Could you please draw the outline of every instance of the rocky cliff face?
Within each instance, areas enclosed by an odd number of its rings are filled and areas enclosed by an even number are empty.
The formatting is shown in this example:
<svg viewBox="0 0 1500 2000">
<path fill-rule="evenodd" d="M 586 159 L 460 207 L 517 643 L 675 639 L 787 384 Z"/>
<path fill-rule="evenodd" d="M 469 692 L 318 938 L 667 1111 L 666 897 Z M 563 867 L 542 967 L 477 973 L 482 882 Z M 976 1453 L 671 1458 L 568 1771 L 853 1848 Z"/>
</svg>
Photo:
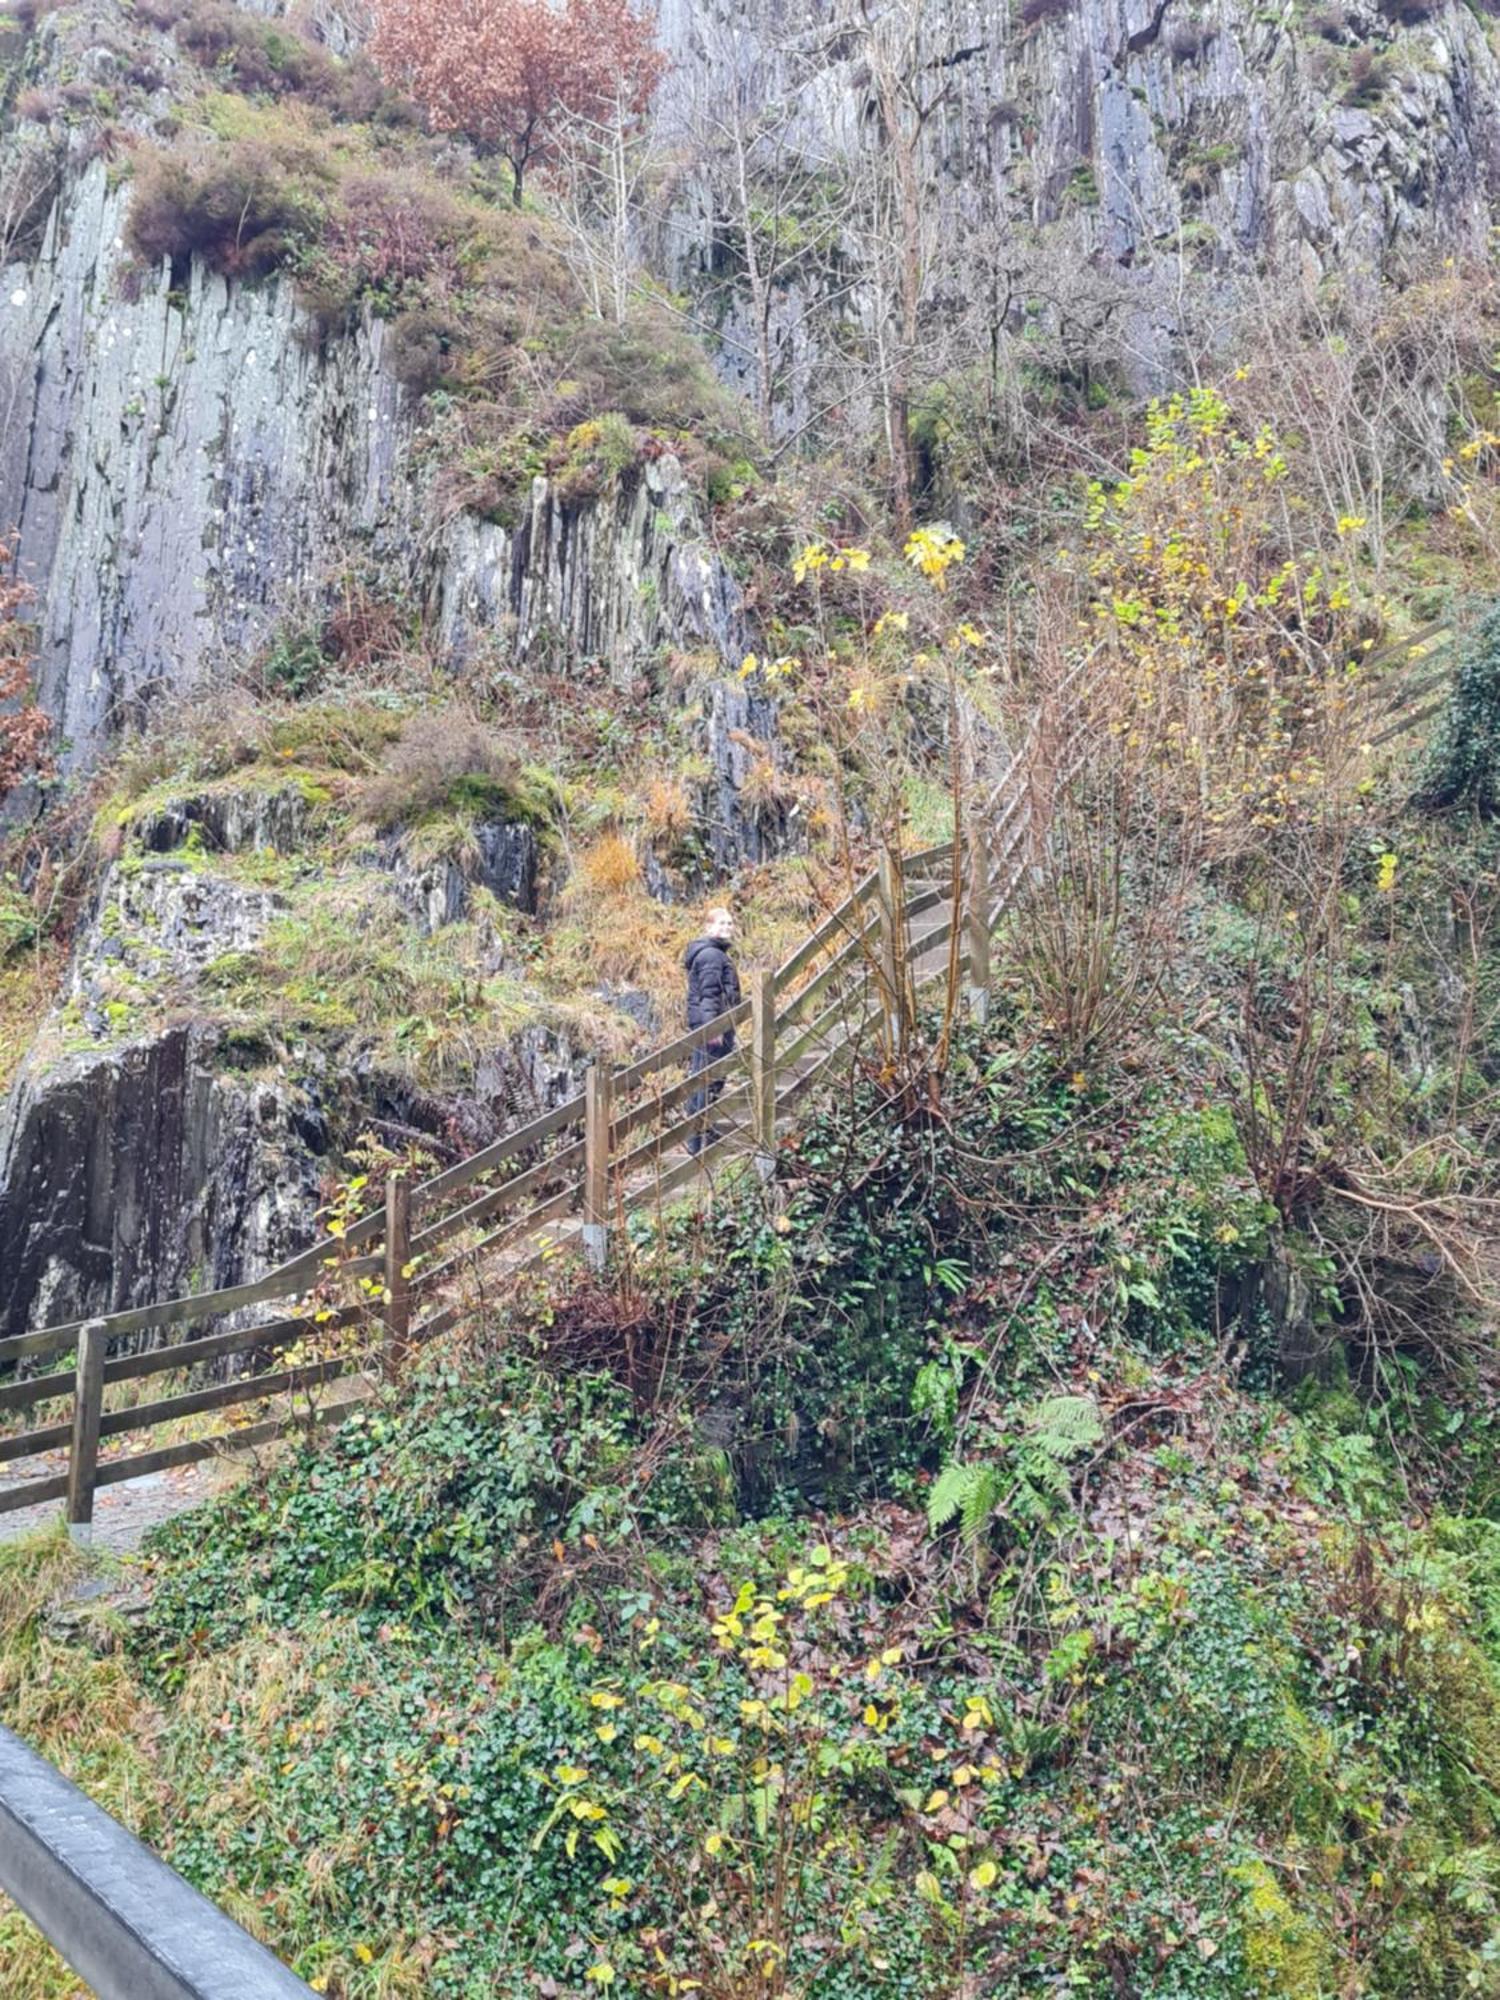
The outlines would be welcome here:
<svg viewBox="0 0 1500 2000">
<path fill-rule="evenodd" d="M 203 88 L 169 32 L 109 0 L 83 0 L 41 18 L 0 101 L 24 113 L 23 89 L 85 116 L 10 118 L 0 140 L 0 182 L 27 197 L 0 201 L 0 525 L 18 531 L 20 570 L 36 590 L 41 700 L 58 722 L 64 768 L 85 773 L 128 726 L 231 677 L 302 614 L 317 614 L 337 577 L 350 571 L 425 614 L 441 655 L 456 672 L 478 658 L 516 673 L 602 667 L 621 690 L 646 685 L 691 707 L 707 852 L 724 869 L 771 853 L 785 834 L 776 809 L 741 801 L 747 769 L 775 733 L 775 710 L 726 672 L 747 650 L 738 589 L 708 542 L 701 510 L 676 460 L 664 455 L 625 474 L 597 498 L 565 505 L 540 478 L 513 526 L 439 505 L 440 442 L 387 363 L 385 325 L 372 315 L 329 337 L 301 309 L 289 278 L 242 284 L 204 268 L 133 270 L 125 247 L 132 139 L 171 131 L 183 82 Z M 545 1014 L 479 1038 L 463 1090 L 426 1093 L 358 1053 L 250 1051 L 206 979 L 287 917 L 286 898 L 219 863 L 242 853 L 293 854 L 304 837 L 299 794 L 227 789 L 167 801 L 108 874 L 76 952 L 70 988 L 0 1110 L 0 1325 L 5 1331 L 248 1276 L 307 1242 L 329 1149 L 373 1121 L 473 1145 L 577 1087 L 580 1044 Z M 529 827 L 478 826 L 476 869 L 408 857 L 399 838 L 361 860 L 417 941 L 468 919 L 475 886 L 513 908 L 536 908 L 540 857 Z M 349 39 L 338 10 L 324 10 L 319 32 L 337 53 Z M 479 975 L 492 976 L 505 957 L 499 944 L 478 947 Z"/>
<path fill-rule="evenodd" d="M 1220 0 L 920 0 L 868 11 L 855 0 L 829 0 L 795 13 L 773 0 L 730 11 L 718 0 L 665 0 L 662 30 L 679 63 L 661 112 L 674 141 L 692 128 L 704 102 L 723 104 L 726 49 L 752 81 L 740 98 L 741 115 L 846 184 L 859 180 L 884 145 L 871 70 L 867 17 L 911 38 L 911 101 L 922 104 L 924 339 L 940 347 L 945 336 L 982 364 L 985 323 L 1017 333 L 1042 322 L 1151 387 L 1171 376 L 1189 330 L 1200 348 L 1230 325 L 1247 277 L 1269 276 L 1284 303 L 1331 280 L 1344 288 L 1397 266 L 1485 248 L 1500 172 L 1500 71 L 1489 14 L 1455 0 L 1369 5 L 1359 0 L 1254 9 Z M 871 338 L 870 303 L 856 287 L 869 268 L 869 242 L 852 222 L 829 255 L 790 267 L 773 306 L 775 346 L 785 365 L 786 420 L 805 421 L 818 402 L 812 380 L 856 327 Z M 680 278 L 705 297 L 724 330 L 724 373 L 748 382 L 754 349 L 732 246 L 734 224 L 691 182 L 662 240 Z M 781 97 L 795 104 L 795 117 L 765 116 Z"/>
<path fill-rule="evenodd" d="M 550 665 L 603 660 L 623 683 L 669 647 L 704 656 L 707 674 L 744 650 L 737 588 L 706 543 L 700 514 L 675 461 L 658 459 L 608 497 L 567 508 L 538 480 L 528 515 L 515 531 L 462 514 L 433 526 L 431 485 L 402 392 L 383 366 L 380 321 L 320 344 L 286 281 L 237 285 L 193 265 L 181 289 L 166 269 L 143 282 L 127 281 L 121 237 L 129 195 L 97 160 L 71 181 L 51 212 L 38 255 L 0 275 L 0 520 L 19 528 L 21 567 L 39 591 L 41 698 L 58 720 L 72 763 L 86 763 L 155 700 L 196 692 L 271 638 L 300 600 L 311 603 L 357 555 L 388 575 L 393 589 L 424 596 L 455 662 L 483 640 L 521 663 L 545 651 Z"/>
<path fill-rule="evenodd" d="M 313 1034 L 270 1035 L 257 1009 L 224 988 L 223 970 L 245 962 L 326 883 L 327 866 L 313 849 L 306 796 L 296 785 L 259 790 L 250 784 L 166 799 L 133 822 L 121 855 L 105 874 L 75 949 L 67 992 L 42 1029 L 0 1112 L 0 1335 L 244 1280 L 308 1245 L 332 1158 L 363 1129 L 450 1149 L 480 1144 L 578 1089 L 583 1056 L 576 1038 L 541 1014 L 528 1024 L 480 1035 L 461 1090 L 430 1089 L 384 1065 L 357 1029 L 331 1044 Z M 517 910 L 536 906 L 538 841 L 528 825 L 496 823 L 476 827 L 476 868 L 468 875 L 450 863 L 412 865 L 399 838 L 345 860 L 338 893 L 363 900 L 361 920 L 404 925 L 413 950 L 434 933 L 470 918 L 476 889 Z M 480 968 L 504 963 L 504 944 L 491 934 L 481 942 Z"/>
</svg>

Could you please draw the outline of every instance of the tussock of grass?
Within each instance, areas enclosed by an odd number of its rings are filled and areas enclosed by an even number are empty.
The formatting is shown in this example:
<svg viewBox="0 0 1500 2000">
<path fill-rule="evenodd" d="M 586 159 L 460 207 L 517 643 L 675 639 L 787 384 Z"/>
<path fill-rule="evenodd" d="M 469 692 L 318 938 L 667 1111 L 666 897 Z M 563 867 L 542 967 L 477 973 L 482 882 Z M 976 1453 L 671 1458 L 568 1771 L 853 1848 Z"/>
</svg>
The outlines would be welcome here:
<svg viewBox="0 0 1500 2000">
<path fill-rule="evenodd" d="M 189 786 L 197 787 L 232 778 L 243 786 L 255 771 L 284 783 L 289 766 L 342 776 L 372 772 L 402 732 L 402 716 L 388 704 L 369 701 L 282 702 L 255 697 L 244 689 L 227 689 L 157 719 L 150 730 L 125 741 L 115 760 L 111 793 L 96 822 L 98 829 L 129 822 L 147 805 Z"/>
<path fill-rule="evenodd" d="M 359 810 L 378 830 L 416 826 L 441 815 L 471 824 L 487 820 L 523 820 L 534 825 L 547 826 L 555 809 L 555 791 L 546 775 L 526 766 L 516 749 L 491 725 L 469 711 L 449 705 L 411 715 L 384 754 L 379 768 L 359 789 Z"/>
</svg>

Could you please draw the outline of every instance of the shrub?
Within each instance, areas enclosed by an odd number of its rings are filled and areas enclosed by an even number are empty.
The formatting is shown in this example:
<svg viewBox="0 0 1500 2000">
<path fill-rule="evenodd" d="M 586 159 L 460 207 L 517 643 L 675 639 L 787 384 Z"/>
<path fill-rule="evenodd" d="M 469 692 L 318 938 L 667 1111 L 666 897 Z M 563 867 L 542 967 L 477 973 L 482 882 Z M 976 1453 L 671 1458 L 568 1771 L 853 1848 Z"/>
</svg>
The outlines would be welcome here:
<svg viewBox="0 0 1500 2000">
<path fill-rule="evenodd" d="M 260 663 L 260 676 L 268 691 L 281 693 L 296 698 L 310 693 L 320 679 L 327 664 L 320 633 L 316 627 L 290 626 L 280 632 Z"/>
<path fill-rule="evenodd" d="M 1421 804 L 1433 809 L 1469 806 L 1489 817 L 1500 811 L 1500 605 L 1493 605 L 1471 642 L 1461 665 L 1444 723 L 1430 754 L 1418 797 Z"/>
<path fill-rule="evenodd" d="M 462 343 L 462 331 L 455 319 L 440 312 L 419 308 L 400 313 L 392 323 L 384 354 L 395 379 L 417 396 L 427 395 L 448 379 L 453 360 Z"/>
<path fill-rule="evenodd" d="M 579 390 L 574 400 L 578 418 L 611 408 L 626 422 L 673 432 L 713 432 L 737 421 L 737 412 L 714 378 L 699 348 L 656 315 L 644 313 L 620 325 L 592 322 L 580 325 L 566 353 L 566 374 Z"/>
<path fill-rule="evenodd" d="M 1321 39 L 1332 42 L 1339 42 L 1348 30 L 1349 24 L 1347 14 L 1341 5 L 1316 8 L 1308 17 L 1308 28 Z"/>
<path fill-rule="evenodd" d="M 174 9 L 179 45 L 241 93 L 276 97 L 301 96 L 347 121 L 390 117 L 395 110 L 372 63 L 361 55 L 341 62 L 314 41 L 276 21 L 261 19 L 221 0 L 197 0 L 183 18 L 181 8 Z"/>
<path fill-rule="evenodd" d="M 275 24 L 217 0 L 197 0 L 176 28 L 178 44 L 204 65 L 222 72 L 237 90 L 250 94 L 263 91 L 272 94 L 312 88 L 315 94 L 326 94 L 335 65 L 326 51 Z"/>
<path fill-rule="evenodd" d="M 284 267 L 296 273 L 303 303 L 330 324 L 366 301 L 388 314 L 466 290 L 495 244 L 486 244 L 484 215 L 414 168 L 351 172 L 348 151 L 332 135 L 286 112 L 264 115 L 229 120 L 217 146 L 190 142 L 150 157 L 138 174 L 127 234 L 133 254 L 148 265 L 169 256 L 178 267 L 196 254 L 223 275 L 259 277 Z"/>
<path fill-rule="evenodd" d="M 576 886 L 588 895 L 618 895 L 633 889 L 639 884 L 641 875 L 639 858 L 632 842 L 620 833 L 607 833 L 595 842 L 579 857 Z"/>
<path fill-rule="evenodd" d="M 1193 62 L 1210 48 L 1217 37 L 1217 30 L 1210 24 L 1194 21 L 1181 24 L 1174 28 L 1168 39 L 1169 53 L 1174 63 Z"/>
<path fill-rule="evenodd" d="M 135 20 L 160 31 L 167 31 L 175 28 L 188 10 L 188 0 L 134 0 L 132 13 Z"/>
<path fill-rule="evenodd" d="M 44 774 L 50 767 L 45 747 L 52 728 L 49 717 L 31 698 L 31 628 L 23 616 L 33 595 L 25 584 L 7 575 L 15 560 L 15 543 L 0 539 L 0 801 L 26 778 Z"/>
<path fill-rule="evenodd" d="M 260 141 L 248 140 L 208 147 L 194 144 L 150 159 L 136 178 L 126 234 L 131 253 L 144 265 L 172 262 L 174 280 L 181 278 L 191 257 L 200 256 L 214 270 L 226 276 L 264 277 L 282 266 L 321 226 L 326 198 L 326 176 L 309 172 L 306 158 L 295 161 Z"/>
<path fill-rule="evenodd" d="M 62 100 L 59 91 L 33 87 L 22 91 L 16 99 L 14 110 L 17 121 L 41 124 L 47 124 L 59 115 L 62 107 Z"/>
<path fill-rule="evenodd" d="M 538 818 L 546 815 L 546 802 L 529 786 L 516 753 L 488 726 L 451 708 L 421 713 L 409 721 L 378 772 L 364 787 L 360 799 L 365 816 L 378 828 L 387 830 L 456 808 L 476 818 Z"/>
<path fill-rule="evenodd" d="M 1388 66 L 1383 58 L 1366 46 L 1360 46 L 1353 51 L 1349 64 L 1349 79 L 1343 94 L 1343 103 L 1352 108 L 1371 108 L 1380 101 L 1389 81 Z"/>
<path fill-rule="evenodd" d="M 554 473 L 554 486 L 559 498 L 568 503 L 601 494 L 636 462 L 638 449 L 635 431 L 621 414 L 610 410 L 600 417 L 589 419 L 574 427 L 566 439 L 566 457 Z"/>
</svg>

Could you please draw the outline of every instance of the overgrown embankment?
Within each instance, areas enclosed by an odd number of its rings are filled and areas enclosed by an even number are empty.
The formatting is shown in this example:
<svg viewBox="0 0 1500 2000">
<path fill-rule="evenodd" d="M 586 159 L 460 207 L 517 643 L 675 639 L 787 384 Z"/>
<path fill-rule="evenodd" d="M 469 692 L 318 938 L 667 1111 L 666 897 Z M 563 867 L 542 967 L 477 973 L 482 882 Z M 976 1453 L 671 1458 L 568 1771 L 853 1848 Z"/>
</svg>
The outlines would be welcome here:
<svg viewBox="0 0 1500 2000">
<path fill-rule="evenodd" d="M 1274 1268 L 1311 1247 L 1288 1239 L 1257 1188 L 1203 1037 L 1148 1065 L 1136 1038 L 1085 1076 L 1060 1066 L 1046 1027 L 1011 1005 L 988 1031 L 958 1034 L 940 1115 L 907 1116 L 868 1078 L 786 1140 L 773 1195 L 752 1183 L 639 1238 L 622 1275 L 475 1314 L 461 1341 L 332 1437 L 160 1538 L 138 1622 L 55 1637 L 38 1617 L 55 1577 L 9 1555 L 8 1713 L 330 1994 L 741 1990 L 746 1979 L 808 1994 L 1033 1993 L 1043 1981 L 1098 1995 L 1453 1994 L 1489 1980 L 1497 1887 L 1489 1858 L 1500 1769 L 1500 1540 L 1486 1513 L 1493 1453 L 1484 1387 L 1460 1352 L 1415 1363 L 1410 1395 L 1369 1404 L 1346 1377 L 1333 1313 L 1322 1380 L 1278 1396 Z M 118 1705 L 122 1737 L 104 1765 L 66 1719 L 100 1676 Z M 10 1991 L 60 1992 L 13 1932 Z"/>
</svg>

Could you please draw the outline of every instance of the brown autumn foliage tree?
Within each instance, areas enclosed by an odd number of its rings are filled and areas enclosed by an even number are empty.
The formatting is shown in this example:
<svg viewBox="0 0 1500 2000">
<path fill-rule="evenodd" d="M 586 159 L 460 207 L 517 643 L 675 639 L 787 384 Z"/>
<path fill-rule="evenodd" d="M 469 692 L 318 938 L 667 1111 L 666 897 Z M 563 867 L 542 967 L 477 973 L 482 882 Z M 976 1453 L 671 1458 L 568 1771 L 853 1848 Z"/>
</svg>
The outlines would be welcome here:
<svg viewBox="0 0 1500 2000">
<path fill-rule="evenodd" d="M 31 655 L 29 627 L 22 614 L 32 595 L 28 587 L 10 573 L 14 555 L 14 543 L 0 539 L 0 801 L 27 776 L 45 773 L 48 765 L 45 748 L 51 721 L 31 699 Z"/>
<path fill-rule="evenodd" d="M 666 63 L 654 40 L 654 18 L 635 11 L 628 0 L 418 0 L 377 0 L 373 52 L 384 73 L 414 95 L 436 130 L 466 133 L 480 147 L 502 153 L 512 168 L 514 202 L 521 205 L 527 171 L 547 163 L 564 123 L 621 109 L 636 118 L 647 108 Z"/>
</svg>

